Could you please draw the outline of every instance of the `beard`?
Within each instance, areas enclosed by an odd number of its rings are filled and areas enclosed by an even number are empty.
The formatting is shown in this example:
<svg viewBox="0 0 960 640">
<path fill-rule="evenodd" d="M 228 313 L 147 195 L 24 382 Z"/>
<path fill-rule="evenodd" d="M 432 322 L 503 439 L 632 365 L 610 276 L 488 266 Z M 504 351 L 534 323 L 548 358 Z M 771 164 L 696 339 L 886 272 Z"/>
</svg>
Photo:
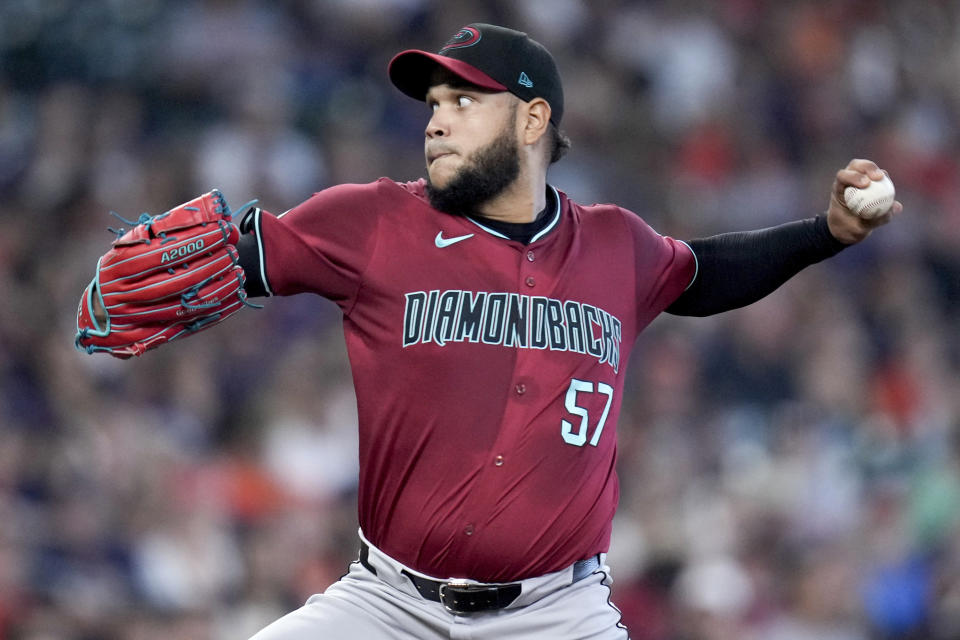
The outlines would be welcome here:
<svg viewBox="0 0 960 640">
<path fill-rule="evenodd" d="M 464 216 L 477 213 L 479 207 L 502 193 L 515 182 L 520 172 L 520 162 L 516 131 L 510 126 L 505 126 L 499 136 L 488 145 L 474 152 L 463 166 L 459 168 L 448 184 L 442 189 L 433 185 L 428 174 L 426 180 L 426 194 L 432 207 L 448 214 Z"/>
</svg>

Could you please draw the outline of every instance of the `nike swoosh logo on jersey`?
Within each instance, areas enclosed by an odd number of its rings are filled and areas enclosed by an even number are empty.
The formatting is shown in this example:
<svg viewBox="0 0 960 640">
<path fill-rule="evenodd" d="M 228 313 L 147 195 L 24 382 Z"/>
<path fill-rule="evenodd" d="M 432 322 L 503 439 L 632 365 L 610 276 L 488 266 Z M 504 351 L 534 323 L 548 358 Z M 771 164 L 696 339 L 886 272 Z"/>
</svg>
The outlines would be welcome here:
<svg viewBox="0 0 960 640">
<path fill-rule="evenodd" d="M 443 238 L 443 233 L 442 231 L 437 234 L 435 241 L 435 245 L 439 248 L 444 248 L 473 237 L 473 233 L 461 236 L 449 238 Z"/>
</svg>

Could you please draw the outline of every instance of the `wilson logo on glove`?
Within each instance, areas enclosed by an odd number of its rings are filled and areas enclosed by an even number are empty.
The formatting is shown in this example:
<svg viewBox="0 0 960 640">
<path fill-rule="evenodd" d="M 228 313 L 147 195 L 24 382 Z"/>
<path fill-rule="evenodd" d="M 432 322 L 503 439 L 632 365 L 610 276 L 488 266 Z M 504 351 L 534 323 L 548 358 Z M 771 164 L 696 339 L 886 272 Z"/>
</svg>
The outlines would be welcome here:
<svg viewBox="0 0 960 640">
<path fill-rule="evenodd" d="M 95 276 L 82 295 L 77 314 L 76 348 L 88 353 L 105 352 L 119 358 L 128 358 L 175 339 L 191 335 L 222 321 L 245 306 L 260 307 L 247 302 L 244 286 L 245 279 L 235 246 L 240 236 L 224 197 L 217 189 L 159 215 L 142 214 L 130 231 L 112 230 L 117 236 L 111 249 L 98 261 Z M 176 271 L 169 263 L 192 255 L 189 265 Z M 251 201 L 238 210 L 243 212 L 257 201 Z M 179 246 L 166 248 L 162 245 L 174 242 Z"/>
<path fill-rule="evenodd" d="M 201 238 L 190 243 L 177 248 L 162 253 L 161 258 L 161 264 L 165 263 L 185 257 L 202 250 L 205 245 L 204 240 Z"/>
</svg>

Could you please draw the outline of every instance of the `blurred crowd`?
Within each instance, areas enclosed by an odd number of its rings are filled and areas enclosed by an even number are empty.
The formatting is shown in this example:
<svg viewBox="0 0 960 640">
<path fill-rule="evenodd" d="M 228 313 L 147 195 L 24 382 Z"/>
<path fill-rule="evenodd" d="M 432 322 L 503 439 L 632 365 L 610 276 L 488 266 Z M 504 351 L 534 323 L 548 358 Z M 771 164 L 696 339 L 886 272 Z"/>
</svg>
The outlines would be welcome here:
<svg viewBox="0 0 960 640">
<path fill-rule="evenodd" d="M 236 205 L 253 198 L 277 214 L 333 183 L 421 177 L 425 106 L 402 96 L 385 78 L 388 59 L 404 48 L 434 48 L 469 21 L 497 22 L 525 30 L 553 50 L 564 78 L 572 152 L 552 169 L 548 180 L 581 202 L 616 202 L 637 212 L 662 233 L 683 239 L 775 224 L 824 212 L 834 172 L 854 157 L 870 157 L 891 173 L 906 212 L 863 243 L 805 271 L 771 296 L 747 308 L 704 319 L 661 316 L 637 342 L 618 431 L 622 498 L 609 559 L 615 578 L 613 598 L 636 640 L 948 640 L 960 637 L 960 142 L 960 6 L 950 0 L 547 0 L 442 2 L 438 0 L 87 0 L 75 3 L 4 0 L 0 13 L 0 640 L 242 639 L 337 579 L 356 556 L 356 412 L 337 308 L 315 296 L 273 300 L 197 337 L 125 362 L 73 350 L 76 302 L 110 240 L 111 209 L 129 218 L 162 211 L 216 186 Z"/>
</svg>

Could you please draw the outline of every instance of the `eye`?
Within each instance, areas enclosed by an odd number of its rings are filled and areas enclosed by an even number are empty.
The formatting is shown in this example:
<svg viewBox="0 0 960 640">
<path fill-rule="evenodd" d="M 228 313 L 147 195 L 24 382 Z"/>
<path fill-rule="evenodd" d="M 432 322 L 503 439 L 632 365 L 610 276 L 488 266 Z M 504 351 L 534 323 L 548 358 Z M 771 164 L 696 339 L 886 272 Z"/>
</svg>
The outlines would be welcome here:
<svg viewBox="0 0 960 640">
<path fill-rule="evenodd" d="M 439 103 L 435 101 L 431 101 L 427 103 L 429 108 L 430 108 L 431 112 L 436 112 L 439 106 Z"/>
<path fill-rule="evenodd" d="M 462 108 L 467 106 L 473 102 L 473 99 L 466 95 L 462 95 L 458 97 L 458 106 Z"/>
</svg>

